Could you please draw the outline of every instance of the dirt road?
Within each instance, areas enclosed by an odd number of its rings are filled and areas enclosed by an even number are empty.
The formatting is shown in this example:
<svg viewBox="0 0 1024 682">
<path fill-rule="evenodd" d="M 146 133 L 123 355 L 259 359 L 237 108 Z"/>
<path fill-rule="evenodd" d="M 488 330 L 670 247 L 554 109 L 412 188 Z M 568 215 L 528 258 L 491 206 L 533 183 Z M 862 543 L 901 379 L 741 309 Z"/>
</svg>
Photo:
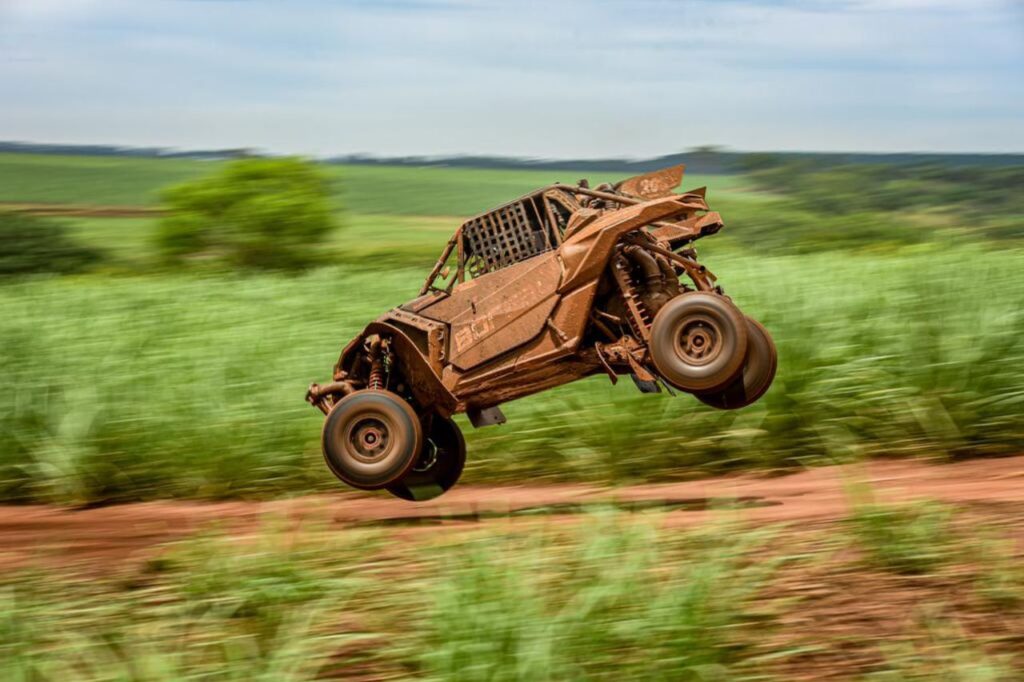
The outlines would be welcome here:
<svg viewBox="0 0 1024 682">
<path fill-rule="evenodd" d="M 434 501 L 412 505 L 383 494 L 342 493 L 277 501 L 211 503 L 168 501 L 83 509 L 42 506 L 0 506 L 0 565 L 8 567 L 35 562 L 108 566 L 139 561 L 161 544 L 214 525 L 230 533 L 245 533 L 256 527 L 267 514 L 326 519 L 339 527 L 364 526 L 393 527 L 404 534 L 460 528 L 546 514 L 567 520 L 586 508 L 611 502 L 624 509 L 666 508 L 666 523 L 687 526 L 706 522 L 715 508 L 731 504 L 742 508 L 743 518 L 755 524 L 789 522 L 804 528 L 824 525 L 846 517 L 850 484 L 869 482 L 879 497 L 886 500 L 933 499 L 956 505 L 968 514 L 979 514 L 1024 540 L 1024 456 L 936 465 L 917 460 L 875 461 L 863 466 L 824 467 L 778 477 L 767 477 L 749 474 L 678 483 L 634 486 L 612 489 L 573 485 L 549 486 L 458 487 Z"/>
</svg>

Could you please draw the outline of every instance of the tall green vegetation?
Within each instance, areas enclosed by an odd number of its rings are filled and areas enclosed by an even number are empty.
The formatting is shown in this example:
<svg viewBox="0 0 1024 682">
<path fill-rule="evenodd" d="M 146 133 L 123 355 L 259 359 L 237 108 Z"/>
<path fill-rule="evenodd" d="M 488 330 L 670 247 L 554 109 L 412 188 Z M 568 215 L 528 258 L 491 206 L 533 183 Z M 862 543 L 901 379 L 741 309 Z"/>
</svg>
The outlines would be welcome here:
<svg viewBox="0 0 1024 682">
<path fill-rule="evenodd" d="M 159 249 L 169 258 L 216 257 L 241 266 L 272 268 L 294 268 L 308 265 L 316 246 L 325 240 L 333 227 L 333 207 L 329 197 L 329 182 L 318 165 L 296 158 L 246 159 L 229 163 L 211 176 L 191 181 L 168 189 L 164 194 L 165 206 L 170 214 L 161 222 L 158 238 Z"/>
<path fill-rule="evenodd" d="M 951 543 L 949 524 L 950 510 L 934 503 L 922 503 L 911 505 L 897 505 L 872 502 L 857 505 L 850 519 L 854 534 L 868 557 L 869 562 L 881 568 L 904 574 L 923 574 L 931 572 L 948 560 Z"/>
<path fill-rule="evenodd" d="M 937 249 L 882 258 L 841 254 L 769 258 L 721 250 L 705 258 L 741 307 L 763 321 L 776 340 L 781 355 L 776 383 L 761 402 L 740 412 L 715 412 L 688 396 L 641 395 L 627 382 L 612 387 L 600 375 L 503 406 L 510 423 L 475 431 L 460 418 L 470 444 L 466 481 L 564 480 L 614 481 L 677 478 L 744 467 L 776 467 L 828 462 L 876 454 L 946 456 L 1014 453 L 1024 447 L 1024 424 L 1019 417 L 1024 394 L 1024 326 L 1018 284 L 1024 253 Z M 0 494 L 3 498 L 79 502 L 176 496 L 201 497 L 255 496 L 336 487 L 319 458 L 320 415 L 301 400 L 308 382 L 327 376 L 342 345 L 381 311 L 409 299 L 422 279 L 422 268 L 380 271 L 355 266 L 322 269 L 299 276 L 204 274 L 20 282 L 0 288 L 3 391 L 0 396 Z M 950 278 L 967 262 L 975 264 L 971 277 Z"/>
<path fill-rule="evenodd" d="M 419 660 L 431 678 L 467 682 L 490 680 L 613 680 L 624 679 L 679 680 L 737 679 L 734 666 L 748 656 L 755 621 L 754 598 L 773 572 L 778 560 L 754 556 L 765 547 L 766 537 L 720 527 L 714 536 L 689 535 L 673 549 L 647 521 L 624 522 L 613 515 L 597 514 L 572 538 L 558 541 L 495 539 L 459 547 L 447 563 L 448 578 L 436 584 Z"/>
</svg>

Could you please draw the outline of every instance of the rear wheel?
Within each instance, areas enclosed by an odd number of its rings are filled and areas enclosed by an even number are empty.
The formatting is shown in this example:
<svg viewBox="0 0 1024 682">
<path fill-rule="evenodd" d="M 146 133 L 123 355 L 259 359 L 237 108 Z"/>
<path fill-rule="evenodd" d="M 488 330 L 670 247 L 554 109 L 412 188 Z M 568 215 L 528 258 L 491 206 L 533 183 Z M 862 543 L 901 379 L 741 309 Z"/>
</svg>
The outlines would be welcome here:
<svg viewBox="0 0 1024 682">
<path fill-rule="evenodd" d="M 700 401 L 715 408 L 728 410 L 742 408 L 755 402 L 771 387 L 777 368 L 777 354 L 775 346 L 767 330 L 757 321 L 747 317 L 748 345 L 746 357 L 740 374 L 725 388 L 712 392 L 695 394 Z"/>
<path fill-rule="evenodd" d="M 717 390 L 730 384 L 742 368 L 747 348 L 747 326 L 741 312 L 724 297 L 706 292 L 688 292 L 673 298 L 659 310 L 652 324 L 649 347 L 654 364 L 661 376 L 676 388 L 690 392 L 704 392 Z"/>
<path fill-rule="evenodd" d="M 322 437 L 322 445 L 326 463 L 334 475 L 347 484 L 356 488 L 369 490 L 382 488 L 402 477 L 416 462 L 423 439 L 417 415 L 406 401 L 391 392 L 380 390 L 361 390 L 350 394 L 336 403 L 325 420 Z"/>
<path fill-rule="evenodd" d="M 408 501 L 424 501 L 436 498 L 454 486 L 460 477 L 464 466 L 466 449 L 464 438 L 458 426 L 453 420 L 436 415 L 432 419 L 429 433 L 421 449 L 419 458 L 410 470 L 399 480 L 387 487 L 388 492 L 395 496 Z"/>
</svg>

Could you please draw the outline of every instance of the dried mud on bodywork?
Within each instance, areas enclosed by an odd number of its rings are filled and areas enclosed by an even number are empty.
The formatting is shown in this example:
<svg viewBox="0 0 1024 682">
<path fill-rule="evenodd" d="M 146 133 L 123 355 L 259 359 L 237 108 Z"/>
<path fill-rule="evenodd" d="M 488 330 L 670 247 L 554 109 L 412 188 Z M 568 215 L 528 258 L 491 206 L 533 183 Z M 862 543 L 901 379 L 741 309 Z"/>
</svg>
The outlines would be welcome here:
<svg viewBox="0 0 1024 682">
<path fill-rule="evenodd" d="M 674 194 L 683 177 L 682 165 L 592 188 L 584 179 L 574 185 L 552 184 L 465 221 L 448 241 L 416 298 L 380 316 L 344 347 L 329 383 L 310 385 L 306 399 L 326 415 L 322 440 L 326 464 L 340 480 L 358 489 L 384 489 L 406 500 L 431 499 L 455 485 L 465 461 L 465 445 L 451 415 L 465 412 L 475 428 L 504 422 L 500 404 L 592 375 L 604 374 L 614 383 L 627 374 L 643 393 L 680 390 L 715 408 L 736 409 L 753 403 L 769 388 L 776 370 L 776 352 L 768 331 L 738 310 L 711 272 L 699 262 L 693 242 L 722 230 L 722 217 L 707 206 L 704 188 Z"/>
</svg>

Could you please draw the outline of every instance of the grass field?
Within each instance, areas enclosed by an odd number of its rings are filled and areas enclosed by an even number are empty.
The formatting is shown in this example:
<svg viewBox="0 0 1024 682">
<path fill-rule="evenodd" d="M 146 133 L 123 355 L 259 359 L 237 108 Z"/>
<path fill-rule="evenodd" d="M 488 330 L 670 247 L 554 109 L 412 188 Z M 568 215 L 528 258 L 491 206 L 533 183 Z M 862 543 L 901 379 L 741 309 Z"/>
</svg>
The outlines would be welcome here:
<svg viewBox="0 0 1024 682">
<path fill-rule="evenodd" d="M 780 375 L 764 402 L 735 414 L 712 411 L 688 397 L 642 396 L 627 382 L 611 387 L 601 376 L 505 406 L 509 425 L 471 432 L 468 480 L 515 480 L 520 477 L 607 481 L 682 477 L 738 466 L 774 467 L 871 454 L 959 455 L 1011 453 L 1024 445 L 1024 426 L 1017 417 L 1024 394 L 1024 323 L 1015 286 L 1024 263 L 1022 253 L 935 249 L 884 258 L 832 254 L 764 259 L 737 250 L 708 258 L 739 305 L 766 323 L 780 347 Z M 3 339 L 2 490 L 3 497 L 77 502 L 168 496 L 223 496 L 298 492 L 333 485 L 318 458 L 319 414 L 300 400 L 309 381 L 326 378 L 341 346 L 379 312 L 414 296 L 424 270 L 404 268 L 383 272 L 347 266 L 321 269 L 302 276 L 199 274 L 64 277 L 9 284 L 1 288 Z M 977 272 L 949 287 L 940 285 L 964 260 L 978 264 Z"/>
<path fill-rule="evenodd" d="M 110 512 L 109 532 L 84 538 L 77 557 L 45 531 L 30 539 L 33 564 L 15 564 L 16 548 L 0 549 L 0 678 L 15 680 L 488 680 L 784 680 L 832 675 L 832 679 L 998 681 L 1020 679 L 1024 584 L 1019 558 L 1020 507 L 1012 499 L 963 505 L 889 503 L 848 473 L 849 518 L 812 516 L 782 527 L 751 523 L 723 497 L 708 526 L 684 529 L 686 511 L 649 512 L 623 505 L 588 506 L 579 518 L 528 513 L 469 522 L 443 518 L 438 528 L 351 527 L 325 511 L 305 516 L 293 511 L 254 521 L 256 505 L 235 501 L 236 516 L 189 502 L 81 510 L 82 506 L 167 498 L 284 498 L 339 488 L 321 461 L 319 437 L 322 416 L 301 400 L 309 381 L 326 379 L 342 345 L 380 312 L 413 297 L 443 243 L 462 218 L 552 180 L 576 180 L 579 174 L 332 166 L 340 226 L 322 250 L 323 265 L 299 274 L 233 271 L 200 265 L 171 269 L 154 251 L 155 218 L 66 218 L 75 236 L 108 256 L 95 271 L 79 275 L 25 277 L 0 283 L 0 501 L 75 505 L 68 522 L 84 529 L 92 512 Z M 505 405 L 507 425 L 474 431 L 461 416 L 470 452 L 464 483 L 620 483 L 673 480 L 744 469 L 772 471 L 883 455 L 940 459 L 1017 453 L 1024 449 L 1024 249 L 932 231 L 918 243 L 893 243 L 886 233 L 889 217 L 857 215 L 817 226 L 818 216 L 805 210 L 798 223 L 759 222 L 788 207 L 782 198 L 748 190 L 747 178 L 697 178 L 727 221 L 727 232 L 700 243 L 702 257 L 743 309 L 766 324 L 780 348 L 778 379 L 762 401 L 739 412 L 716 412 L 688 396 L 640 395 L 631 384 L 595 377 Z M 204 174 L 217 164 L 193 161 L 0 155 L 0 201 L 154 206 L 162 186 Z M 127 535 L 162 535 L 199 509 L 219 527 L 145 551 L 105 554 Z M 793 256 L 773 231 L 789 228 L 836 249 Z M 847 245 L 830 228 L 857 229 L 877 218 L 872 238 Z M 924 228 L 958 229 L 939 208 L 912 216 Z M 26 534 L 9 507 L 5 538 Z M 319 505 L 317 498 L 269 503 Z"/>
<path fill-rule="evenodd" d="M 148 206 L 158 203 L 160 190 L 167 185 L 193 179 L 208 172 L 214 165 L 193 160 L 175 159 L 160 160 L 110 157 L 39 155 L 2 153 L 0 157 L 0 201 L 7 202 Z"/>
</svg>

